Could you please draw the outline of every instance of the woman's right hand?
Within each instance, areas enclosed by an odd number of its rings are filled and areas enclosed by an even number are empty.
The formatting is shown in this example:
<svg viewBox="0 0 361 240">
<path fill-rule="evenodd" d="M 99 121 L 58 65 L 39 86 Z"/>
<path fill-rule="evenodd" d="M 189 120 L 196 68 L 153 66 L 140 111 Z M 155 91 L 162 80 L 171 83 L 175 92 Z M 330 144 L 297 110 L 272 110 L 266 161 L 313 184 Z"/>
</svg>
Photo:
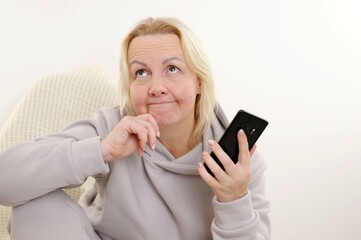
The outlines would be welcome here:
<svg viewBox="0 0 361 240">
<path fill-rule="evenodd" d="M 138 155 L 141 156 L 146 147 L 147 142 L 151 149 L 155 148 L 156 137 L 159 136 L 159 128 L 157 122 L 151 114 L 142 114 L 144 115 L 132 116 L 125 116 L 113 129 L 105 138 L 100 141 L 101 149 L 105 162 L 110 162 L 115 160 L 123 158 L 131 154 L 135 151 L 137 151 Z"/>
</svg>

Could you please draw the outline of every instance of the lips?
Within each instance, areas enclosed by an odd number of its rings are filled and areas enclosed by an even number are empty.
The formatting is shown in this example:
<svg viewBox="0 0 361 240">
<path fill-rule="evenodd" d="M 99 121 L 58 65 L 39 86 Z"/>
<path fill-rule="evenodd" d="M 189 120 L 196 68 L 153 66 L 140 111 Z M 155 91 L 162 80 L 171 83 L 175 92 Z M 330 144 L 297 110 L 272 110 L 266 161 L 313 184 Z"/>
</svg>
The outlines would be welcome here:
<svg viewBox="0 0 361 240">
<path fill-rule="evenodd" d="M 175 101 L 161 101 L 163 102 L 159 102 L 149 103 L 148 106 L 149 108 L 154 109 L 161 109 L 159 110 L 164 109 L 170 107 L 171 107 L 177 102 Z"/>
<path fill-rule="evenodd" d="M 151 106 L 154 105 L 165 105 L 175 103 L 175 101 L 163 101 L 161 102 L 156 102 L 147 104 Z"/>
</svg>

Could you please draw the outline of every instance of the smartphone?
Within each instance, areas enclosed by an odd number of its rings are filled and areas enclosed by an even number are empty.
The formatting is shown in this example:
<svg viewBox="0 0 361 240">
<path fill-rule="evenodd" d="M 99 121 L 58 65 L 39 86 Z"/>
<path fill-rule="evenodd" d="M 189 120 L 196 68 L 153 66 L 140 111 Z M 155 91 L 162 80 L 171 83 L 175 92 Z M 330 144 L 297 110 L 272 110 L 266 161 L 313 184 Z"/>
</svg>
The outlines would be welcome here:
<svg viewBox="0 0 361 240">
<path fill-rule="evenodd" d="M 239 110 L 222 136 L 218 143 L 221 146 L 225 153 L 227 153 L 234 163 L 238 162 L 239 149 L 238 145 L 237 134 L 240 129 L 243 129 L 247 137 L 248 142 L 249 146 L 249 150 L 252 148 L 267 126 L 268 125 L 268 121 L 254 115 L 243 110 Z M 210 154 L 220 167 L 224 170 L 223 165 L 212 151 Z M 214 176 L 206 164 L 205 166 L 208 172 L 213 176 Z"/>
</svg>

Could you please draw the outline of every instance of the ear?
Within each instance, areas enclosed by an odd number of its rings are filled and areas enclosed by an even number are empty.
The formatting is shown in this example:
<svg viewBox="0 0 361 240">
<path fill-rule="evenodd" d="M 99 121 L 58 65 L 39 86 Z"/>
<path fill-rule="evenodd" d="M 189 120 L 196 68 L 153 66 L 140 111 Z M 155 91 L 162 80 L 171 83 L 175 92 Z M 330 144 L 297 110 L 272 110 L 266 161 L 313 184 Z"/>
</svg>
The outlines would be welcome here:
<svg viewBox="0 0 361 240">
<path fill-rule="evenodd" d="M 197 94 L 201 94 L 202 90 L 201 81 L 198 77 L 197 79 L 196 92 Z"/>
</svg>

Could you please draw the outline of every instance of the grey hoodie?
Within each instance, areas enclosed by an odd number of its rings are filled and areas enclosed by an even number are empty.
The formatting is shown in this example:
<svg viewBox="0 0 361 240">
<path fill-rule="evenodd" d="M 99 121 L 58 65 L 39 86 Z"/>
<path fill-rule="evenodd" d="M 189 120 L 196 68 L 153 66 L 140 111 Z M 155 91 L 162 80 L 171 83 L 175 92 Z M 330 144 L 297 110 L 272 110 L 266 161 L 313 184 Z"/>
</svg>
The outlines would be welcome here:
<svg viewBox="0 0 361 240">
<path fill-rule="evenodd" d="M 158 140 L 154 152 L 147 147 L 141 158 L 136 153 L 107 165 L 103 160 L 100 148 L 100 139 L 105 137 L 121 119 L 118 107 L 114 108 L 104 108 L 96 112 L 93 117 L 76 121 L 58 133 L 39 138 L 32 142 L 19 144 L 0 154 L 0 204 L 15 206 L 58 189 L 81 185 L 88 176 L 94 176 L 96 180 L 94 187 L 83 194 L 79 202 L 85 209 L 94 228 L 103 239 L 135 239 L 168 240 L 237 239 L 241 240 L 270 239 L 269 203 L 265 197 L 265 162 L 257 151 L 251 159 L 252 177 L 247 195 L 232 202 L 218 202 L 210 189 L 198 174 L 197 165 L 201 160 L 201 151 L 210 151 L 207 143 L 208 139 L 219 139 L 229 122 L 219 107 L 211 127 L 204 134 L 204 141 L 176 160 Z"/>
</svg>

